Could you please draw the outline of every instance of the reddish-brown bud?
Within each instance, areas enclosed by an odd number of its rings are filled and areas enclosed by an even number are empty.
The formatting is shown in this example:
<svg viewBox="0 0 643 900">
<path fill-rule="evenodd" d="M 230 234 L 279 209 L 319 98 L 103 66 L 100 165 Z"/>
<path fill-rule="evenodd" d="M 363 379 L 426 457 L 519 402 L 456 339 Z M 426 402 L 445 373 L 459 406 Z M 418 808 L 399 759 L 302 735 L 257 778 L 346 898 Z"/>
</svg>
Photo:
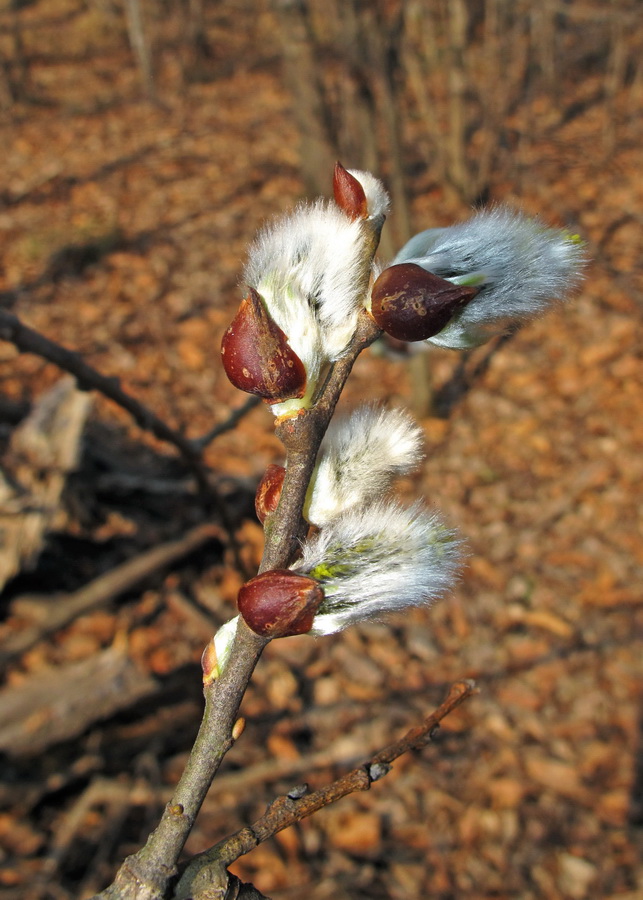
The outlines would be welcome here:
<svg viewBox="0 0 643 900">
<path fill-rule="evenodd" d="M 343 167 L 340 162 L 336 162 L 333 177 L 333 189 L 335 202 L 353 220 L 368 218 L 368 205 L 364 189 L 360 182 Z"/>
<path fill-rule="evenodd" d="M 255 633 L 265 637 L 276 638 L 306 633 L 312 628 L 315 615 L 324 598 L 323 590 L 318 582 L 310 577 L 294 573 L 289 570 L 275 569 L 258 575 L 243 585 L 238 594 L 238 609 L 246 623 Z"/>
<path fill-rule="evenodd" d="M 306 370 L 301 360 L 290 346 L 286 335 L 270 316 L 262 299 L 256 290 L 250 288 L 248 297 L 242 301 L 236 316 L 224 335 L 221 349 L 224 368 L 232 384 L 243 391 L 260 396 L 271 403 L 304 396 L 306 386 Z"/>
<path fill-rule="evenodd" d="M 447 325 L 451 318 L 477 294 L 478 288 L 454 284 L 412 263 L 402 263 L 383 270 L 373 285 L 371 314 L 377 323 L 386 333 L 399 340 L 412 341 L 425 340 L 437 334 Z"/>
<path fill-rule="evenodd" d="M 276 464 L 269 464 L 257 488 L 255 499 L 255 508 L 258 519 L 263 524 L 267 516 L 276 510 L 280 498 L 286 471 L 284 467 Z"/>
</svg>

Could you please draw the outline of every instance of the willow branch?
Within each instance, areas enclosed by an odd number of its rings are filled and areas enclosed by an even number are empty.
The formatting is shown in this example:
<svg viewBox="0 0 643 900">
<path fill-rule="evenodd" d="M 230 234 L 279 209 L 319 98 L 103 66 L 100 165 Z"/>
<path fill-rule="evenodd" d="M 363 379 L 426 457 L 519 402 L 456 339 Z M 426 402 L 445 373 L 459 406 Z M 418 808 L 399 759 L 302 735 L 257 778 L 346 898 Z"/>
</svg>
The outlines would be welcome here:
<svg viewBox="0 0 643 900">
<path fill-rule="evenodd" d="M 302 516 L 304 501 L 321 442 L 330 422 L 340 395 L 349 376 L 357 356 L 381 334 L 381 330 L 366 313 L 362 311 L 355 334 L 345 355 L 335 363 L 319 398 L 314 407 L 293 417 L 287 418 L 277 425 L 276 433 L 286 448 L 286 472 L 279 505 L 276 511 L 266 522 L 264 554 L 259 572 L 287 566 L 298 551 L 307 526 Z"/>
<path fill-rule="evenodd" d="M 97 896 L 106 900 L 164 900 L 171 881 L 177 873 L 177 861 L 211 783 L 224 757 L 242 731 L 237 717 L 240 704 L 252 674 L 269 639 L 254 634 L 240 617 L 228 660 L 219 678 L 205 687 L 205 709 L 198 735 L 175 793 L 166 807 L 160 822 L 142 849 L 124 862 L 113 884 Z M 345 354 L 334 363 L 313 408 L 277 423 L 276 433 L 285 446 L 287 457 L 286 474 L 278 507 L 266 523 L 264 552 L 259 572 L 288 566 L 297 551 L 306 528 L 302 513 L 306 494 L 320 445 L 348 376 L 359 353 L 381 333 L 379 328 L 363 309 L 358 318 L 357 328 Z M 363 294 L 367 291 L 373 257 L 378 244 L 383 218 L 367 225 L 364 234 L 364 253 L 359 281 Z M 218 874 L 221 890 L 228 874 L 222 868 Z"/>
<path fill-rule="evenodd" d="M 163 900 L 169 882 L 176 872 L 176 862 L 193 825 L 197 813 L 223 758 L 234 743 L 233 732 L 243 694 L 268 639 L 257 636 L 240 619 L 228 662 L 220 678 L 205 688 L 206 705 L 200 730 L 181 779 L 157 827 L 142 850 L 125 861 L 114 884 L 98 895 L 106 900 Z M 270 518 L 260 571 L 288 566 L 303 530 L 302 508 L 319 447 L 339 397 L 357 356 L 379 333 L 377 326 L 364 313 L 346 356 L 336 363 L 316 407 L 282 423 L 276 430 L 287 448 L 288 466 L 278 509 Z"/>
<path fill-rule="evenodd" d="M 224 757 L 240 734 L 243 727 L 234 728 L 240 703 L 250 678 L 267 640 L 256 635 L 240 620 L 230 658 L 220 678 L 205 688 L 205 710 L 200 728 L 185 769 L 171 799 L 166 806 L 159 824 L 141 850 L 126 859 L 119 871 L 113 884 L 96 896 L 108 900 L 163 900 L 167 895 L 169 883 L 177 872 L 176 863 L 212 781 Z"/>
</svg>

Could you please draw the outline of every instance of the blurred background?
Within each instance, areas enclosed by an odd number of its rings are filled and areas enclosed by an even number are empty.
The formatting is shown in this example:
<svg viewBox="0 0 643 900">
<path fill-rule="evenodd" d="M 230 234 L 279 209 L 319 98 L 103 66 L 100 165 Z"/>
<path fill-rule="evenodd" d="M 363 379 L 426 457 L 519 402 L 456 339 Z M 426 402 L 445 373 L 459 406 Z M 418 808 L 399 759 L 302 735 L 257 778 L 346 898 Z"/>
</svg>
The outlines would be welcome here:
<svg viewBox="0 0 643 900">
<path fill-rule="evenodd" d="M 249 572 L 261 556 L 262 532 L 252 510 L 254 489 L 267 464 L 283 461 L 269 411 L 256 405 L 216 437 L 208 433 L 246 403 L 222 373 L 218 345 L 239 301 L 245 248 L 263 222 L 307 196 L 330 195 L 333 161 L 371 170 L 384 180 L 394 202 L 380 251 L 384 262 L 416 231 L 460 221 L 479 205 L 502 202 L 582 235 L 592 260 L 584 287 L 570 303 L 510 339 L 466 356 L 435 350 L 406 356 L 375 347 L 360 357 L 339 411 L 367 398 L 414 409 L 426 432 L 427 455 L 421 471 L 398 486 L 404 500 L 424 497 L 464 534 L 470 556 L 457 594 L 439 605 L 326 639 L 292 638 L 269 646 L 242 707 L 249 724 L 215 783 L 186 849 L 195 853 L 257 817 L 271 798 L 304 780 L 318 788 L 401 734 L 440 701 L 452 679 L 474 677 L 480 693 L 446 721 L 433 745 L 403 758 L 367 795 L 353 796 L 285 832 L 236 863 L 233 870 L 276 900 L 532 898 L 640 898 L 643 894 L 642 528 L 643 435 L 641 390 L 643 25 L 637 0 L 293 0 L 1 0 L 0 22 L 0 308 L 111 376 L 176 430 L 199 440 Z M 60 368 L 3 340 L 0 344 L 0 441 L 5 455 L 0 484 L 0 661 L 4 679 L 0 694 L 0 896 L 25 900 L 82 900 L 109 883 L 121 859 L 144 843 L 184 765 L 202 713 L 199 659 L 206 640 L 234 612 L 240 562 L 206 523 L 218 517 L 177 451 L 134 423 L 128 413 L 98 394 L 71 395 Z M 50 450 L 60 429 L 76 448 L 65 464 Z M 45 485 L 48 513 L 39 519 L 35 500 Z M 23 525 L 37 519 L 25 549 Z"/>
</svg>

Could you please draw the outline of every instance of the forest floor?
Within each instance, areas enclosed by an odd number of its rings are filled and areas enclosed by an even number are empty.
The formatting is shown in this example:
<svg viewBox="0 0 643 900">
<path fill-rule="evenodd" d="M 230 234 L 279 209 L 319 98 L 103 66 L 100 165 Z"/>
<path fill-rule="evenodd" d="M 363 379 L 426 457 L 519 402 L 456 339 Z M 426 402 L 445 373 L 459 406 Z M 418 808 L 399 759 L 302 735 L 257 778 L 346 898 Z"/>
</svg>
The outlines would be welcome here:
<svg viewBox="0 0 643 900">
<path fill-rule="evenodd" d="M 599 83 L 580 79 L 567 117 L 541 103 L 521 110 L 515 128 L 546 121 L 542 139 L 524 146 L 513 171 L 494 175 L 491 197 L 580 232 L 593 260 L 583 289 L 568 306 L 525 328 L 501 350 L 448 418 L 422 415 L 428 452 L 420 472 L 400 484 L 402 498 L 427 497 L 462 534 L 468 547 L 467 567 L 454 597 L 435 606 L 325 639 L 293 638 L 269 646 L 241 708 L 248 724 L 207 798 L 186 850 L 193 854 L 257 817 L 271 798 L 303 780 L 320 787 L 401 734 L 436 706 L 454 679 L 475 678 L 480 692 L 446 721 L 434 743 L 404 758 L 367 794 L 350 797 L 239 859 L 232 869 L 276 900 L 366 898 L 634 900 L 643 896 L 643 705 L 643 506 L 643 365 L 641 343 L 643 181 L 640 176 L 643 123 L 627 90 L 609 106 L 598 99 Z M 276 55 L 271 55 L 267 14 L 252 15 L 252 6 L 222 4 L 208 34 L 213 48 L 210 80 L 185 85 L 172 47 L 158 60 L 158 104 L 142 100 L 138 75 L 121 34 L 109 32 L 99 4 L 61 25 L 38 2 L 21 13 L 37 52 L 30 67 L 29 97 L 0 112 L 0 297 L 24 323 L 74 350 L 190 438 L 201 436 L 246 401 L 223 375 L 217 347 L 240 299 L 239 279 L 246 247 L 261 223 L 301 198 L 297 135 Z M 217 625 L 233 615 L 242 576 L 214 539 L 40 641 L 6 665 L 0 711 L 17 696 L 27 705 L 19 729 L 10 731 L 1 724 L 0 896 L 25 900 L 82 900 L 108 883 L 122 858 L 143 843 L 180 773 L 201 717 L 200 654 Z M 23 595 L 47 594 L 51 604 L 147 548 L 181 537 L 209 517 L 175 451 L 133 424 L 127 412 L 95 393 L 78 472 L 70 477 L 62 510 L 34 569 L 12 580 L 0 601 L 0 646 L 32 623 Z M 252 514 L 253 489 L 268 463 L 283 461 L 268 410 L 258 406 L 208 446 L 205 457 L 232 511 L 248 569 L 261 557 L 262 531 Z M 100 713 L 96 670 L 64 740 L 43 722 L 42 695 L 107 653 L 134 663 L 138 686 L 128 707 Z M 62 377 L 59 368 L 0 342 L 2 443 L 35 400 Z M 367 352 L 359 359 L 340 408 L 346 410 L 365 398 L 408 407 L 421 366 Z M 428 179 L 412 201 L 417 229 L 465 218 L 468 209 Z M 449 381 L 458 362 L 452 353 L 434 351 L 424 367 L 437 386 Z M 60 16 L 77 7 L 61 0 L 54 8 Z"/>
</svg>

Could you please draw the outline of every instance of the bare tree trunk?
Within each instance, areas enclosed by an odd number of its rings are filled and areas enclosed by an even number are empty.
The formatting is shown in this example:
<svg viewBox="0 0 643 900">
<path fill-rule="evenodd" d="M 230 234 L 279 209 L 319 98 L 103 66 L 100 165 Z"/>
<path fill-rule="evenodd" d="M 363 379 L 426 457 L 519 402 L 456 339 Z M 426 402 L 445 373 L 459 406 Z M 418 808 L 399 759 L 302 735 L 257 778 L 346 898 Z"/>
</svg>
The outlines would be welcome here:
<svg viewBox="0 0 643 900">
<path fill-rule="evenodd" d="M 294 98 L 294 110 L 301 136 L 303 177 L 308 191 L 327 194 L 332 164 L 338 156 L 349 166 L 379 171 L 383 174 L 391 193 L 396 214 L 392 238 L 388 234 L 381 249 L 384 256 L 391 256 L 396 248 L 407 240 L 411 233 L 410 216 L 404 167 L 400 103 L 389 63 L 390 52 L 396 37 L 388 34 L 382 20 L 381 4 L 369 5 L 350 0 L 272 0 L 283 50 L 286 80 Z"/>
<path fill-rule="evenodd" d="M 467 134 L 466 95 L 467 79 L 465 63 L 465 54 L 468 14 L 464 0 L 448 0 L 447 22 L 449 43 L 448 67 L 449 115 L 449 127 L 447 144 L 450 161 L 449 174 L 455 185 L 463 196 L 468 196 L 470 192 L 470 180 L 466 157 Z"/>
<path fill-rule="evenodd" d="M 184 67 L 184 73 L 188 82 L 201 81 L 205 78 L 205 63 L 210 53 L 205 24 L 204 11 L 204 0 L 187 0 L 185 31 L 185 51 L 186 59 Z"/>
<path fill-rule="evenodd" d="M 13 104 L 15 99 L 13 89 L 10 72 L 10 66 L 9 62 L 0 51 L 0 109 L 9 109 Z"/>
<path fill-rule="evenodd" d="M 318 77 L 319 65 L 315 59 L 306 17 L 305 4 L 299 0 L 274 0 L 273 5 L 277 20 L 283 55 L 286 80 L 294 99 L 294 114 L 300 131 L 302 175 L 308 191 L 319 194 L 320 180 L 327 172 L 329 185 L 335 157 L 326 123 L 327 117 L 322 88 Z M 329 189 L 324 184 L 324 193 Z"/>
<path fill-rule="evenodd" d="M 441 56 L 436 39 L 436 24 L 422 0 L 413 0 L 405 7 L 404 41 L 400 55 L 405 69 L 405 79 L 409 86 L 418 111 L 430 150 L 430 164 L 435 170 L 436 181 L 443 183 L 447 180 L 447 160 L 443 145 L 443 134 L 438 107 L 430 89 L 430 80 L 433 74 L 440 69 Z"/>
<path fill-rule="evenodd" d="M 525 77 L 529 56 L 529 40 L 524 19 L 516 5 L 506 0 L 486 0 L 481 53 L 483 72 L 477 91 L 480 108 L 480 139 L 475 161 L 468 161 L 472 171 L 471 199 L 478 199 L 487 193 L 493 172 L 498 166 L 506 119 L 516 94 L 521 94 L 524 89 Z"/>
<path fill-rule="evenodd" d="M 556 80 L 557 73 L 556 56 L 556 30 L 557 4 L 556 0 L 541 0 L 529 7 L 529 27 L 537 61 L 545 89 L 549 92 L 553 90 Z"/>
<path fill-rule="evenodd" d="M 606 118 L 603 134 L 603 142 L 605 154 L 611 153 L 616 142 L 617 120 L 616 102 L 617 96 L 624 84 L 628 58 L 627 38 L 629 21 L 623 10 L 618 8 L 623 4 L 618 0 L 611 0 L 609 19 L 610 42 L 605 79 Z"/>
<path fill-rule="evenodd" d="M 12 11 L 11 19 L 7 34 L 7 41 L 13 44 L 12 50 L 0 49 L 0 108 L 9 108 L 16 102 L 26 97 L 28 90 L 30 75 L 28 63 L 26 58 L 20 17 L 18 9 L 14 7 Z"/>
<path fill-rule="evenodd" d="M 128 33 L 130 44 L 138 65 L 145 93 L 148 99 L 155 99 L 155 90 L 153 77 L 151 48 L 149 40 L 145 30 L 141 0 L 125 0 L 125 9 Z"/>
<path fill-rule="evenodd" d="M 385 40 L 382 23 L 378 21 L 372 7 L 367 6 L 362 13 L 361 20 L 367 52 L 366 57 L 367 71 L 371 78 L 377 116 L 377 123 L 381 127 L 374 132 L 375 140 L 381 135 L 384 165 L 379 168 L 388 173 L 388 185 L 395 214 L 392 224 L 392 235 L 394 247 L 399 248 L 411 237 L 412 231 L 405 170 L 402 134 L 402 117 L 400 113 L 401 102 L 395 93 L 395 87 L 388 62 L 389 48 Z M 386 254 L 387 244 L 383 248 Z"/>
</svg>

